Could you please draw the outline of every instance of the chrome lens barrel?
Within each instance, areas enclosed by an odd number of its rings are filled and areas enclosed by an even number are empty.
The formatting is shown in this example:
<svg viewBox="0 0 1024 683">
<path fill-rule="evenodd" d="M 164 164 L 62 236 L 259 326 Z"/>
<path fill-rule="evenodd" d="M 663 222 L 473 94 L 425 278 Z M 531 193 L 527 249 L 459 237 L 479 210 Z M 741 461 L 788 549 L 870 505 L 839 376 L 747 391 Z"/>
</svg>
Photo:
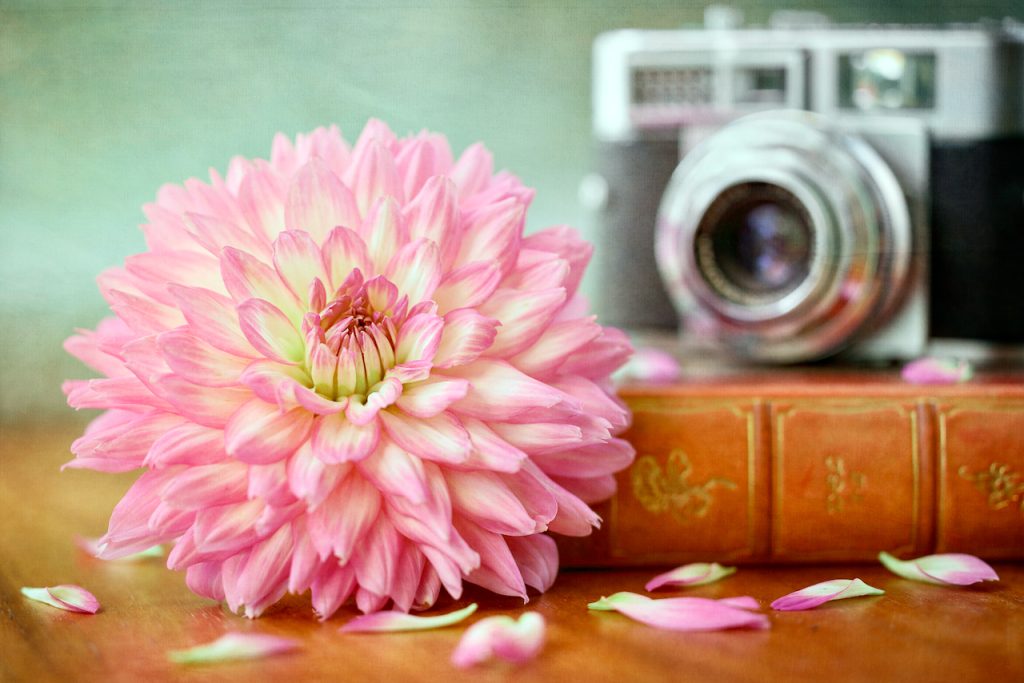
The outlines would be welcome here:
<svg viewBox="0 0 1024 683">
<path fill-rule="evenodd" d="M 897 178 L 868 143 L 833 128 L 825 118 L 809 112 L 775 111 L 744 117 L 723 128 L 688 153 L 674 173 L 660 207 L 656 238 L 656 255 L 661 275 L 682 318 L 685 332 L 709 337 L 751 360 L 786 363 L 831 356 L 886 317 L 905 290 L 912 255 L 913 235 L 909 211 Z"/>
</svg>

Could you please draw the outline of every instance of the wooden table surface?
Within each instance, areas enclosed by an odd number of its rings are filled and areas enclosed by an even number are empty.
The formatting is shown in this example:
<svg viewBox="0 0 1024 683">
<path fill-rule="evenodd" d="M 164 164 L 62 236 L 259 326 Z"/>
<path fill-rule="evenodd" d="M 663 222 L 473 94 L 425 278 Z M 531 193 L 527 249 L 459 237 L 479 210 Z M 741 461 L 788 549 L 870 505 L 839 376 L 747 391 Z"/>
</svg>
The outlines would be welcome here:
<svg viewBox="0 0 1024 683">
<path fill-rule="evenodd" d="M 548 594 L 533 597 L 528 606 L 547 617 L 550 640 L 538 659 L 520 668 L 501 664 L 459 673 L 447 661 L 465 626 L 420 633 L 365 635 L 337 633 L 338 627 L 357 612 L 348 607 L 324 624 L 314 619 L 306 598 L 293 597 L 253 622 L 233 615 L 220 605 L 189 593 L 180 574 L 167 571 L 159 560 L 105 563 L 87 556 L 72 543 L 75 534 L 100 535 L 110 510 L 132 476 L 58 470 L 81 424 L 72 421 L 60 427 L 6 427 L 0 435 L 0 679 L 7 681 L 81 681 L 432 680 L 523 681 L 631 680 L 654 681 L 988 681 L 996 683 L 1024 682 L 1024 565 L 996 564 L 1001 582 L 962 590 L 907 582 L 874 565 L 743 569 L 723 582 L 689 590 L 686 595 L 713 597 L 752 595 L 766 606 L 775 597 L 824 579 L 858 577 L 887 591 L 885 596 L 841 601 L 807 612 L 769 612 L 771 630 L 689 634 L 658 631 L 614 613 L 587 611 L 587 602 L 619 590 L 643 591 L 643 583 L 657 571 L 564 571 Z M 228 631 L 286 635 L 303 641 L 302 651 L 259 661 L 186 667 L 168 662 L 166 652 L 211 640 Z M 97 615 L 71 614 L 22 598 L 19 587 L 77 583 L 93 591 L 104 607 Z M 434 612 L 478 601 L 481 615 L 521 612 L 519 601 L 470 590 L 457 604 L 442 603 Z"/>
</svg>

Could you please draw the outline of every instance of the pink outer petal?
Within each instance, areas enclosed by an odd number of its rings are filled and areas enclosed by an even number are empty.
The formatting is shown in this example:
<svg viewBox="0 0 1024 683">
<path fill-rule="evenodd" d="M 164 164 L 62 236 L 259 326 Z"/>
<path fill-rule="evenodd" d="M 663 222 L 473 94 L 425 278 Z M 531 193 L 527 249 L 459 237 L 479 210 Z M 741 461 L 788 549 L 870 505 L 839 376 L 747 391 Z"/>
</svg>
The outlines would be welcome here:
<svg viewBox="0 0 1024 683">
<path fill-rule="evenodd" d="M 300 407 L 285 413 L 260 399 L 254 399 L 237 410 L 225 426 L 225 448 L 228 454 L 248 464 L 269 464 L 290 456 L 308 437 L 313 425 L 313 415 Z"/>
<path fill-rule="evenodd" d="M 733 567 L 723 567 L 716 563 L 694 563 L 678 567 L 668 572 L 659 575 L 650 580 L 645 586 L 645 590 L 652 591 L 664 586 L 694 586 L 713 582 L 730 575 L 737 570 Z"/>
<path fill-rule="evenodd" d="M 904 366 L 901 372 L 902 379 L 907 382 L 913 384 L 927 384 L 931 385 L 960 383 L 969 380 L 973 373 L 972 366 L 966 361 L 926 357 L 911 362 Z"/>
<path fill-rule="evenodd" d="M 745 607 L 746 601 L 739 603 L 735 597 L 726 601 L 701 598 L 671 598 L 655 600 L 633 593 L 619 593 L 590 604 L 590 610 L 615 610 L 635 620 L 662 629 L 680 631 L 712 631 L 739 628 L 769 629 L 770 624 L 766 616 L 748 611 Z"/>
<path fill-rule="evenodd" d="M 387 632 L 425 630 L 446 627 L 460 622 L 475 612 L 478 604 L 473 603 L 464 608 L 447 614 L 427 617 L 422 617 L 395 611 L 373 613 L 354 618 L 341 627 L 339 631 L 344 633 L 365 632 Z"/>
<path fill-rule="evenodd" d="M 72 612 L 95 614 L 100 608 L 100 604 L 93 594 L 80 586 L 69 584 L 64 584 L 56 586 L 43 588 L 22 587 L 21 593 L 30 599 Z"/>
<path fill-rule="evenodd" d="M 477 622 L 466 630 L 451 658 L 453 665 L 459 668 L 467 668 L 483 662 L 492 657 L 496 657 L 518 664 L 522 664 L 535 658 L 544 646 L 546 626 L 543 616 L 536 612 L 526 612 L 520 616 L 518 621 L 504 615 L 488 617 Z"/>
<path fill-rule="evenodd" d="M 928 576 L 944 583 L 955 585 L 968 585 L 983 581 L 998 581 L 998 576 L 992 567 L 979 558 L 966 554 L 938 554 L 919 558 L 913 561 L 922 572 Z"/>
<path fill-rule="evenodd" d="M 295 650 L 302 646 L 298 640 L 262 634 L 244 633 L 229 633 L 212 642 L 187 649 L 168 652 L 168 658 L 175 663 L 184 664 L 200 664 L 224 661 L 258 659 Z"/>
<path fill-rule="evenodd" d="M 841 579 L 831 580 L 812 585 L 777 599 L 771 603 L 771 608 L 780 611 L 793 611 L 813 609 L 829 601 L 869 595 L 882 595 L 884 591 L 874 588 L 855 578 L 851 580 L 847 579 Z"/>
</svg>

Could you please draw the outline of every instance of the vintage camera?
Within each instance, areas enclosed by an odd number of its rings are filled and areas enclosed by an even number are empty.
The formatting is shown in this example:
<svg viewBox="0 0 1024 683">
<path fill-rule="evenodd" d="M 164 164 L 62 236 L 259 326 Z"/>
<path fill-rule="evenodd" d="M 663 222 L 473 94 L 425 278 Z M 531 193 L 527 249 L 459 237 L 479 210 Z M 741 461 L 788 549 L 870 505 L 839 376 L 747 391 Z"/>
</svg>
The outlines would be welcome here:
<svg viewBox="0 0 1024 683">
<path fill-rule="evenodd" d="M 634 330 L 680 326 L 689 345 L 716 347 L 755 362 L 792 363 L 834 356 L 894 360 L 918 357 L 934 338 L 967 339 L 1014 347 L 1024 344 L 1024 27 L 1016 22 L 942 26 L 832 26 L 816 14 L 812 20 L 790 13 L 762 28 L 717 27 L 663 31 L 623 30 L 600 35 L 594 45 L 594 132 L 598 141 L 599 172 L 585 181 L 581 194 L 599 212 L 596 303 L 604 321 Z"/>
</svg>

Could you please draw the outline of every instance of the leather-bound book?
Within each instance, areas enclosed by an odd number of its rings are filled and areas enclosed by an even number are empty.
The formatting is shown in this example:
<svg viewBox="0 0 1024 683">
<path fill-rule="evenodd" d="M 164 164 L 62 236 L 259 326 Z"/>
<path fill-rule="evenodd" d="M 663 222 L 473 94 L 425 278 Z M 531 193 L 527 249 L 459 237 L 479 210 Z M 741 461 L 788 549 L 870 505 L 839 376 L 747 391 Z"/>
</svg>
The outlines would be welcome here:
<svg viewBox="0 0 1024 683">
<path fill-rule="evenodd" d="M 597 508 L 605 523 L 590 538 L 558 538 L 564 566 L 627 566 L 709 561 L 740 563 L 783 562 L 874 561 L 881 550 L 907 557 L 937 552 L 965 552 L 991 559 L 1024 559 L 1024 372 L 983 376 L 959 385 L 911 386 L 890 373 L 808 373 L 792 372 L 687 381 L 669 386 L 626 386 L 620 393 L 634 412 L 634 423 L 626 435 L 638 452 L 633 466 L 618 475 L 618 493 Z"/>
</svg>

